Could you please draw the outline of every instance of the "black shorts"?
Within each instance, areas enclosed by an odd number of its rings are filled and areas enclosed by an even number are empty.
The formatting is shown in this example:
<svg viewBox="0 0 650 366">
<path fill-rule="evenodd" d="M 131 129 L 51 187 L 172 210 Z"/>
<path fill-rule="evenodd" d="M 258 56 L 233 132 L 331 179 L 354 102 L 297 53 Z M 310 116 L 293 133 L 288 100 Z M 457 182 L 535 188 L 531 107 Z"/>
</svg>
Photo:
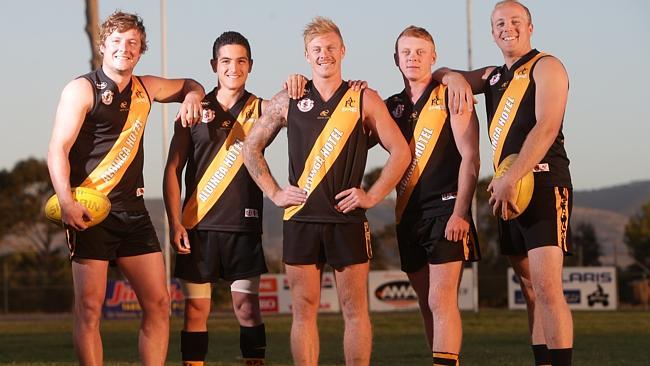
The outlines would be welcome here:
<svg viewBox="0 0 650 366">
<path fill-rule="evenodd" d="M 545 246 L 558 246 L 567 254 L 571 254 L 571 237 L 570 218 L 572 210 L 572 202 L 573 196 L 571 188 L 557 187 L 535 187 L 530 204 L 522 214 L 513 220 L 505 221 L 498 219 L 498 224 L 501 253 L 505 255 L 526 255 L 529 250 Z"/>
<path fill-rule="evenodd" d="M 341 268 L 349 265 L 367 262 L 372 256 L 369 225 L 367 221 L 360 223 L 319 223 L 290 221 L 284 221 L 283 230 L 284 243 L 283 248 L 283 261 L 287 264 L 310 264 L 327 263 L 334 268 Z"/>
<path fill-rule="evenodd" d="M 447 214 L 435 217 L 401 221 L 397 228 L 397 237 L 402 271 L 409 273 L 416 272 L 427 264 L 440 264 L 458 261 L 478 261 L 480 257 L 480 249 L 478 243 L 476 229 L 472 219 L 470 222 L 470 231 L 466 239 L 456 242 L 450 242 L 445 237 L 445 230 L 451 214 Z"/>
<path fill-rule="evenodd" d="M 239 232 L 228 232 L 208 230 L 189 230 L 188 235 L 190 244 L 191 254 L 176 254 L 175 269 L 174 276 L 195 283 L 214 283 L 221 279 L 231 281 L 249 278 L 268 272 L 263 251 L 261 233 Z"/>
<path fill-rule="evenodd" d="M 77 259 L 116 260 L 116 258 L 140 255 L 162 251 L 153 225 L 149 216 L 148 212 L 111 211 L 105 220 L 97 225 L 82 231 L 78 231 L 71 229 L 66 230 L 67 243 L 70 251 L 70 259 Z"/>
</svg>

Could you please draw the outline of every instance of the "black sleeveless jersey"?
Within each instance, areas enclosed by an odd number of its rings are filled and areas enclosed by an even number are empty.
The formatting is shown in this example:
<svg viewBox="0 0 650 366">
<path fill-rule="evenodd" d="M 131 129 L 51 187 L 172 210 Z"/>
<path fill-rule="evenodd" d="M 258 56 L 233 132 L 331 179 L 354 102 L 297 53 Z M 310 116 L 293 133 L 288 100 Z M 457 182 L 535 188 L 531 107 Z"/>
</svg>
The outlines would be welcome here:
<svg viewBox="0 0 650 366">
<path fill-rule="evenodd" d="M 533 74 L 535 63 L 529 72 L 531 80 L 505 140 L 500 158 L 502 160 L 509 155 L 519 152 L 528 134 L 536 124 L 535 103 L 536 86 Z M 534 173 L 536 186 L 554 186 L 571 187 L 571 180 L 569 168 L 569 161 L 564 146 L 564 138 L 561 126 L 555 140 L 542 160 L 537 166 Z M 539 53 L 537 49 L 533 49 L 514 64 L 509 70 L 506 65 L 495 68 L 486 81 L 485 93 L 488 127 L 499 105 L 500 100 L 513 77 L 515 70 Z"/>
<path fill-rule="evenodd" d="M 340 154 L 326 173 L 322 180 L 311 192 L 304 206 L 290 220 L 309 222 L 336 223 L 357 223 L 366 221 L 365 210 L 359 208 L 345 214 L 336 210 L 335 206 L 339 202 L 334 198 L 338 193 L 353 187 L 361 187 L 366 164 L 369 138 L 361 120 L 361 112 L 363 108 L 363 93 L 362 91 L 358 108 L 358 120 Z M 346 81 L 342 84 L 328 101 L 324 101 L 311 80 L 306 84 L 305 95 L 299 100 L 290 100 L 287 121 L 287 129 L 289 156 L 289 183 L 298 187 L 298 181 L 305 168 L 306 160 L 324 128 L 349 88 Z"/>
<path fill-rule="evenodd" d="M 129 116 L 130 109 L 138 104 L 138 108 L 146 108 L 146 115 L 148 115 L 151 105 L 150 99 L 138 76 L 134 76 L 121 93 L 116 85 L 100 68 L 90 73 L 81 76 L 91 83 L 94 93 L 93 107 L 86 116 L 78 135 L 69 153 L 70 173 L 70 181 L 72 188 L 81 185 L 100 163 L 112 150 L 121 134 Z M 139 143 L 129 152 L 135 155 L 131 163 L 125 170 L 121 179 L 108 195 L 113 211 L 145 211 L 144 196 L 143 161 L 144 155 L 142 138 Z M 139 120 L 143 129 L 146 121 Z M 133 94 L 136 82 L 139 89 Z"/>
<path fill-rule="evenodd" d="M 447 214 L 453 212 L 458 184 L 458 176 L 461 160 L 461 156 L 457 148 L 451 127 L 449 110 L 448 115 L 433 151 L 417 183 L 412 192 L 403 214 L 404 220 L 410 217 L 427 218 Z M 398 125 L 407 142 L 412 140 L 415 127 L 421 111 L 426 107 L 432 92 L 440 84 L 433 79 L 414 106 L 405 90 L 386 99 L 387 108 Z M 445 90 L 445 101 L 448 94 Z"/>
<path fill-rule="evenodd" d="M 204 109 L 202 122 L 192 127 L 189 132 L 191 136 L 185 174 L 186 204 L 190 193 L 196 190 L 198 184 L 208 167 L 222 147 L 245 104 L 251 96 L 255 98 L 252 94 L 246 91 L 230 110 L 224 111 L 216 98 L 216 88 L 204 97 L 202 104 Z M 219 199 L 198 224 L 196 228 L 202 230 L 210 230 L 240 232 L 262 232 L 262 220 L 263 198 L 262 193 L 247 171 L 246 167 L 242 164 Z M 242 149 L 243 141 L 235 141 L 232 145 L 240 145 L 230 149 L 236 159 L 243 159 Z M 257 97 L 257 107 L 250 116 L 246 116 L 247 120 L 260 118 L 262 105 L 261 99 Z"/>
</svg>

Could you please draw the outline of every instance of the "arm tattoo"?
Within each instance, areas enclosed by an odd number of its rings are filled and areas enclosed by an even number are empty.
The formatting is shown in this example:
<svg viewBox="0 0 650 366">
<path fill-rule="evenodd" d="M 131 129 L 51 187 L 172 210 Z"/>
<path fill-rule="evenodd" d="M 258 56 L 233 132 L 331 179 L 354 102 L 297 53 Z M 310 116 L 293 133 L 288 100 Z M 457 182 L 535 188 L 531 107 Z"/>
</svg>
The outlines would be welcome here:
<svg viewBox="0 0 650 366">
<path fill-rule="evenodd" d="M 264 183 L 259 179 L 265 176 L 274 181 L 272 177 L 267 163 L 263 155 L 264 148 L 270 144 L 281 129 L 286 126 L 286 117 L 288 112 L 289 102 L 289 98 L 286 91 L 281 91 L 272 98 L 262 111 L 262 115 L 255 124 L 246 139 L 244 150 L 244 162 L 251 176 L 264 191 Z"/>
</svg>

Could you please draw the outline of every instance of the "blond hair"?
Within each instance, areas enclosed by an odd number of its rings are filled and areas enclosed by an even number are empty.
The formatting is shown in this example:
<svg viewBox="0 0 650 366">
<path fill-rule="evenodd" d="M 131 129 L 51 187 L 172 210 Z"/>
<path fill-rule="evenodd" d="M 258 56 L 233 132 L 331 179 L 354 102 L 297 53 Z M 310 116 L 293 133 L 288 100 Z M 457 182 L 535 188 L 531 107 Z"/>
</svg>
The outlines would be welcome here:
<svg viewBox="0 0 650 366">
<path fill-rule="evenodd" d="M 435 49 L 435 43 L 430 33 L 424 28 L 412 25 L 410 25 L 401 32 L 397 38 L 395 42 L 395 53 L 399 52 L 398 51 L 398 44 L 399 40 L 403 37 L 413 37 L 423 39 L 430 42 L 433 46 L 434 51 Z"/>
<path fill-rule="evenodd" d="M 314 38 L 329 33 L 335 33 L 340 39 L 343 44 L 343 39 L 338 27 L 331 19 L 319 16 L 317 16 L 309 23 L 305 26 L 303 34 L 305 49 L 310 41 L 311 42 Z"/>
<path fill-rule="evenodd" d="M 504 5 L 510 4 L 514 4 L 520 6 L 525 12 L 527 16 L 529 25 L 532 24 L 532 17 L 529 9 L 524 5 L 520 2 L 516 0 L 502 0 L 495 4 L 495 5 L 490 18 L 490 24 L 492 27 L 492 17 L 497 8 Z"/>
</svg>

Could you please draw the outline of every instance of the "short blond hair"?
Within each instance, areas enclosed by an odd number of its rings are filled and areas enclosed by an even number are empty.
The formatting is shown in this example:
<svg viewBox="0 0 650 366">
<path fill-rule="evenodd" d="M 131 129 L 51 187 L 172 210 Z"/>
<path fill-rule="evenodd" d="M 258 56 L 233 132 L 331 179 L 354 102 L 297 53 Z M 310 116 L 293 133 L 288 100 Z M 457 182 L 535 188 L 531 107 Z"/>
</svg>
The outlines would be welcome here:
<svg viewBox="0 0 650 366">
<path fill-rule="evenodd" d="M 502 0 L 495 4 L 495 5 L 491 14 L 490 20 L 490 24 L 492 27 L 492 17 L 497 8 L 504 5 L 510 4 L 514 4 L 520 6 L 525 12 L 527 16 L 529 25 L 532 24 L 532 17 L 529 9 L 524 5 L 520 2 L 516 0 Z"/>
<path fill-rule="evenodd" d="M 424 28 L 412 25 L 410 25 L 401 32 L 397 38 L 395 42 L 395 53 L 399 52 L 398 51 L 398 44 L 399 40 L 403 37 L 411 37 L 423 39 L 430 42 L 433 46 L 435 52 L 435 43 L 430 33 Z"/>
<path fill-rule="evenodd" d="M 309 43 L 316 37 L 329 33 L 335 33 L 340 39 L 343 44 L 343 39 L 340 31 L 338 27 L 331 19 L 319 16 L 316 16 L 311 22 L 306 25 L 304 29 L 303 34 L 305 49 Z"/>
</svg>

